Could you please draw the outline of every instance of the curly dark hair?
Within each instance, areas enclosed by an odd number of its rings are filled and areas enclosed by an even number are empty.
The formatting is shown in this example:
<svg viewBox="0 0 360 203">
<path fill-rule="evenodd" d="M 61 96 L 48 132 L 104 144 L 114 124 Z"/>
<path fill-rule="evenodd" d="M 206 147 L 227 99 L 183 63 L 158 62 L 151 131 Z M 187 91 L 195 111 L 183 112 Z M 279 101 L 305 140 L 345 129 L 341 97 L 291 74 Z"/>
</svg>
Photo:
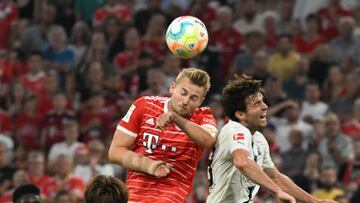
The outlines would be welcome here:
<svg viewBox="0 0 360 203">
<path fill-rule="evenodd" d="M 238 111 L 246 112 L 246 107 L 247 99 L 249 96 L 259 92 L 263 93 L 263 90 L 261 88 L 261 81 L 252 79 L 251 77 L 244 74 L 243 74 L 239 76 L 235 75 L 234 79 L 231 79 L 223 90 L 222 101 L 225 113 L 231 120 L 238 121 L 237 117 L 235 116 L 235 112 Z"/>
</svg>

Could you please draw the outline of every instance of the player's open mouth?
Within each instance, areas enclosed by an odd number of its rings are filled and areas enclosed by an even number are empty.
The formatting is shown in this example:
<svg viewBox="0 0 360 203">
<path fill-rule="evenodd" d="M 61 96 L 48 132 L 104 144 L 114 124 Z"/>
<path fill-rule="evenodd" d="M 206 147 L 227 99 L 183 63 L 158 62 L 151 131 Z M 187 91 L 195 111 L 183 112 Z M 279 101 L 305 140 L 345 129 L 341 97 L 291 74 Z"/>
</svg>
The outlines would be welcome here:
<svg viewBox="0 0 360 203">
<path fill-rule="evenodd" d="M 266 112 L 264 113 L 260 116 L 260 119 L 263 119 L 261 120 L 266 119 L 267 113 Z"/>
</svg>

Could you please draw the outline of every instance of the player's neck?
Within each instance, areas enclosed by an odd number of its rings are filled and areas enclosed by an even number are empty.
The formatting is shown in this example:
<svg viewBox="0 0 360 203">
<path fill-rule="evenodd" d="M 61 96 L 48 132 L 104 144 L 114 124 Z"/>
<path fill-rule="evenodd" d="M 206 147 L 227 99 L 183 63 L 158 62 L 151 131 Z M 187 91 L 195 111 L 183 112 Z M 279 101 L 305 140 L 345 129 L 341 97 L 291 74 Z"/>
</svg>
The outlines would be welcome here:
<svg viewBox="0 0 360 203">
<path fill-rule="evenodd" d="M 240 120 L 240 124 L 241 124 L 245 127 L 250 131 L 252 135 L 258 130 L 254 128 L 253 128 L 246 122 L 241 122 Z"/>
</svg>

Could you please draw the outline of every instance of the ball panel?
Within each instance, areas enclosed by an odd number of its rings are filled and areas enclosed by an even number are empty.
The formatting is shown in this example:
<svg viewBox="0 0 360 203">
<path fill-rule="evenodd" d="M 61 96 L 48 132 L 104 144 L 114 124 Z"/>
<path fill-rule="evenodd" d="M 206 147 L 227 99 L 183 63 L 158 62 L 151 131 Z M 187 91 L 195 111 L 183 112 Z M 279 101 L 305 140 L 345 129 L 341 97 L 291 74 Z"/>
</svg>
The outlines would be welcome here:
<svg viewBox="0 0 360 203">
<path fill-rule="evenodd" d="M 200 53 L 206 48 L 208 41 L 208 34 L 205 25 L 198 19 L 194 17 L 190 16 L 182 16 L 175 19 L 169 26 L 166 33 L 166 42 L 171 52 L 175 55 L 182 58 L 190 58 L 195 56 Z"/>
</svg>

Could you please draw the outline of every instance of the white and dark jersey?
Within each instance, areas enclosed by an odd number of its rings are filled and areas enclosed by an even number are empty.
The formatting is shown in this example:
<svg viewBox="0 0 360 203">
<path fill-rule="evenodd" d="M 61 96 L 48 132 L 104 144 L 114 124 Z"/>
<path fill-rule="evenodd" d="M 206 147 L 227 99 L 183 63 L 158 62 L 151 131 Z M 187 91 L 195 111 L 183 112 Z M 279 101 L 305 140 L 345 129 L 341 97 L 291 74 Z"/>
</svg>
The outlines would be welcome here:
<svg viewBox="0 0 360 203">
<path fill-rule="evenodd" d="M 248 129 L 239 123 L 230 120 L 222 129 L 219 135 L 212 154 L 210 156 L 210 164 L 208 173 L 210 184 L 210 194 L 207 200 L 207 203 L 251 203 L 260 186 L 253 182 L 241 173 L 233 163 L 232 152 L 238 149 L 243 149 L 248 151 L 250 155 L 250 158 L 254 160 L 260 168 L 273 168 L 274 166 L 270 156 L 268 144 L 264 137 L 260 132 L 256 132 L 252 135 Z"/>
</svg>

